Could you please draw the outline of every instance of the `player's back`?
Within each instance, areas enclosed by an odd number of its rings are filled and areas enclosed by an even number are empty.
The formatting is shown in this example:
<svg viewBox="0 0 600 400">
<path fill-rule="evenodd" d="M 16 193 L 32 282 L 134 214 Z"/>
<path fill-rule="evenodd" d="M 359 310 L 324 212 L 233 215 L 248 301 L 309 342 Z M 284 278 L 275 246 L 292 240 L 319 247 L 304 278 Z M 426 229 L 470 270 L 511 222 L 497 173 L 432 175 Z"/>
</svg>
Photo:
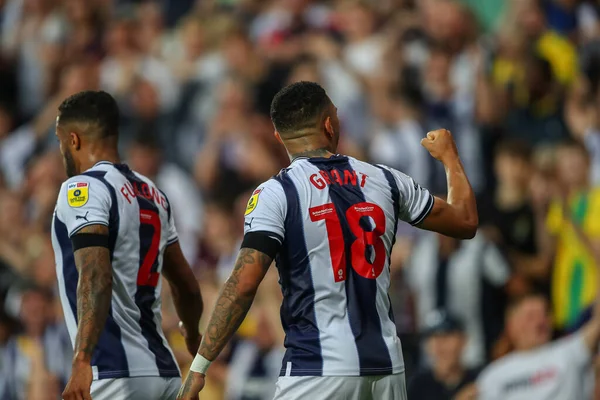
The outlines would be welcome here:
<svg viewBox="0 0 600 400">
<path fill-rule="evenodd" d="M 433 197 L 403 173 L 381 166 L 376 166 L 345 156 L 334 156 L 330 158 L 298 158 L 286 169 L 256 190 L 246 212 L 246 232 L 266 230 L 275 234 L 282 243 L 277 262 L 284 299 L 281 310 L 282 323 L 286 334 L 286 351 L 281 374 L 296 376 L 316 375 L 331 376 L 383 375 L 401 373 L 404 369 L 400 344 L 397 337 L 388 292 L 390 281 L 389 262 L 397 225 L 400 219 L 416 224 L 425 219 L 433 204 Z M 276 226 L 284 227 L 278 233 Z"/>
<path fill-rule="evenodd" d="M 107 225 L 109 232 L 109 245 L 112 267 L 112 302 L 107 320 L 93 355 L 92 364 L 95 379 L 147 376 L 179 377 L 179 370 L 162 331 L 160 310 L 161 274 L 165 247 L 177 239 L 167 198 L 149 179 L 134 172 L 125 165 L 102 162 L 82 174 L 69 179 L 61 188 L 53 220 L 52 238 L 55 251 L 58 282 L 66 322 L 73 343 L 77 332 L 77 311 L 76 296 L 78 277 L 70 237 L 85 226 L 97 224 Z"/>
</svg>

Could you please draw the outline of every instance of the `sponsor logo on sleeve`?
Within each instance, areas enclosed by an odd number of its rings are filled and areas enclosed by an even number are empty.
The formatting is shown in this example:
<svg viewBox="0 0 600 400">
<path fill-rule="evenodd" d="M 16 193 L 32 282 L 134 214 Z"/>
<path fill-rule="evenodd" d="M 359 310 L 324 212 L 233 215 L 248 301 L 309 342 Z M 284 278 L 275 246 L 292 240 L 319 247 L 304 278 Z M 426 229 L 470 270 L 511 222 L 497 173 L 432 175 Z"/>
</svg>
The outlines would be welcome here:
<svg viewBox="0 0 600 400">
<path fill-rule="evenodd" d="M 70 207 L 77 208 L 81 207 L 87 203 L 89 196 L 89 184 L 86 182 L 74 182 L 68 184 L 67 191 L 68 202 Z"/>
<path fill-rule="evenodd" d="M 257 206 L 259 198 L 259 194 L 261 193 L 262 189 L 256 189 L 253 193 L 248 202 L 244 216 L 245 215 L 246 216 L 253 212 L 254 210 Z"/>
</svg>

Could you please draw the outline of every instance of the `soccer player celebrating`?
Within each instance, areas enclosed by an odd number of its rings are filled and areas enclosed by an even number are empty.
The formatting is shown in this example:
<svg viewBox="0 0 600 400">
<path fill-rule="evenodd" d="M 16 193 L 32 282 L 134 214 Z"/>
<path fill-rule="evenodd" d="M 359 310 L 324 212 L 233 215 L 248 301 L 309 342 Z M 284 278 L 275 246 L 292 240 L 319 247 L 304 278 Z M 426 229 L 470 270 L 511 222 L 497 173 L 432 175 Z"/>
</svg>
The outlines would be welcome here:
<svg viewBox="0 0 600 400">
<path fill-rule="evenodd" d="M 430 132 L 422 142 L 432 155 L 445 165 L 448 182 L 448 201 L 436 198 L 406 175 L 388 167 L 368 164 L 336 153 L 339 137 L 337 110 L 322 87 L 313 82 L 299 82 L 286 87 L 277 94 L 272 102 L 271 113 L 277 139 L 284 144 L 292 161 L 290 166 L 257 188 L 249 200 L 245 217 L 245 236 L 232 273 L 222 289 L 191 370 L 178 395 L 178 399 L 196 399 L 203 387 L 206 370 L 240 325 L 251 305 L 257 289 L 272 261 L 276 258 L 283 295 L 281 318 L 286 335 L 285 344 L 286 350 L 275 394 L 275 399 L 406 399 L 403 358 L 393 319 L 388 292 L 390 281 L 389 263 L 398 221 L 402 220 L 419 227 L 462 239 L 474 237 L 478 223 L 475 199 L 461 163 L 451 133 L 445 130 Z"/>
<path fill-rule="evenodd" d="M 53 219 L 52 240 L 55 253 L 60 295 L 65 318 L 74 347 L 72 374 L 63 394 L 64 400 L 121 400 L 174 399 L 181 382 L 179 369 L 162 331 L 160 310 L 161 274 L 167 279 L 172 290 L 176 308 L 185 329 L 188 349 L 194 354 L 200 341 L 198 326 L 203 306 L 199 288 L 179 246 L 170 205 L 165 195 L 149 180 L 121 164 L 117 150 L 119 112 L 115 100 L 105 92 L 86 91 L 71 96 L 60 105 L 56 131 L 68 179 L 61 187 Z"/>
</svg>

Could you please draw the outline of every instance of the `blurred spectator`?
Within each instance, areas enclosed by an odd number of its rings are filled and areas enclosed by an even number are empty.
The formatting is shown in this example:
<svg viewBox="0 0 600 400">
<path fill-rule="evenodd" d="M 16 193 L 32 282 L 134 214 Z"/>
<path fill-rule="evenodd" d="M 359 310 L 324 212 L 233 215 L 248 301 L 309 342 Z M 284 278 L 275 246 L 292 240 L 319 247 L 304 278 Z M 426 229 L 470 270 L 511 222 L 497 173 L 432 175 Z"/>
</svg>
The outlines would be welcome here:
<svg viewBox="0 0 600 400">
<path fill-rule="evenodd" d="M 420 327 L 423 328 L 428 314 L 437 309 L 446 310 L 459 318 L 463 321 L 467 340 L 462 358 L 464 365 L 471 368 L 484 365 L 488 351 L 502 330 L 502 289 L 509 279 L 510 273 L 509 267 L 496 246 L 489 242 L 480 234 L 470 241 L 461 241 L 433 233 L 426 233 L 417 241 L 407 267 L 411 287 L 416 298 L 417 317 Z"/>
<path fill-rule="evenodd" d="M 535 214 L 530 202 L 529 193 L 530 182 L 532 173 L 531 158 L 531 150 L 527 143 L 519 140 L 508 140 L 498 145 L 495 152 L 494 169 L 497 183 L 494 191 L 487 192 L 478 198 L 478 207 L 480 222 L 480 227 L 487 239 L 499 246 L 506 253 L 514 273 L 513 278 L 522 281 L 525 285 L 524 291 L 535 286 L 539 289 L 543 288 L 549 274 L 547 261 L 543 259 L 537 242 L 538 238 Z"/>
<path fill-rule="evenodd" d="M 2 35 L 3 52 L 13 58 L 18 66 L 18 105 L 23 116 L 32 117 L 43 105 L 49 93 L 52 76 L 59 63 L 61 55 L 60 43 L 63 39 L 65 34 L 65 25 L 61 15 L 55 7 L 53 0 L 12 0 L 13 8 L 9 8 L 13 13 L 11 23 L 19 21 Z"/>
<path fill-rule="evenodd" d="M 220 109 L 212 123 L 207 140 L 197 159 L 196 170 L 196 177 L 201 187 L 210 197 L 232 205 L 236 198 L 242 193 L 257 186 L 260 182 L 268 178 L 277 171 L 278 163 L 268 151 L 259 135 L 264 132 L 252 132 L 249 122 L 261 118 L 252 112 L 249 88 L 243 81 L 231 77 L 220 86 L 219 95 Z"/>
<path fill-rule="evenodd" d="M 479 371 L 475 369 L 469 369 L 464 367 L 461 360 L 463 350 L 466 340 L 462 323 L 456 318 L 443 311 L 434 311 L 426 317 L 423 332 L 426 352 L 428 357 L 430 367 L 422 370 L 413 376 L 409 383 L 407 393 L 409 398 L 423 400 L 472 400 L 477 399 L 476 387 L 473 383 L 476 379 Z"/>
<path fill-rule="evenodd" d="M 598 327 L 594 327 L 594 333 L 582 331 L 550 344 L 552 333 L 552 325 L 547 301 L 539 295 L 529 295 L 515 300 L 507 310 L 505 343 L 502 349 L 498 348 L 499 356 L 504 355 L 485 369 L 481 374 L 477 383 L 480 396 L 485 399 L 500 399 L 509 400 L 523 398 L 524 396 L 541 400 L 560 399 L 588 399 L 591 392 L 587 381 L 592 371 L 591 364 L 591 352 L 597 348 Z"/>
<path fill-rule="evenodd" d="M 374 73 L 378 72 L 381 66 L 384 50 L 384 37 L 379 36 L 376 31 L 377 23 L 377 16 L 373 7 L 367 1 L 356 1 L 342 6 L 340 16 L 339 26 L 347 43 L 344 49 L 343 56 L 346 63 L 358 74 L 364 79 L 368 79 L 372 78 Z"/>
<path fill-rule="evenodd" d="M 160 112 L 168 112 L 174 107 L 177 99 L 178 89 L 174 79 L 165 64 L 150 53 L 144 53 L 143 50 L 151 51 L 148 49 L 141 49 L 136 41 L 136 33 L 137 21 L 131 15 L 123 15 L 110 26 L 107 32 L 105 40 L 106 41 L 107 57 L 103 60 L 100 71 L 100 80 L 102 88 L 112 93 L 122 104 L 126 105 L 130 99 L 131 92 L 139 81 L 147 82 L 156 93 L 158 105 Z M 123 113 L 127 115 L 128 108 L 126 106 Z"/>
<path fill-rule="evenodd" d="M 420 145 L 420 141 L 426 134 L 426 129 L 424 125 L 424 117 L 421 112 L 422 100 L 420 94 L 406 89 L 391 92 L 388 97 L 382 100 L 387 103 L 378 108 L 381 122 L 379 129 L 375 130 L 373 138 L 370 144 L 369 155 L 374 162 L 390 166 L 406 173 L 425 187 L 431 187 L 432 169 L 434 164 L 424 148 Z M 384 107 L 389 108 L 389 112 L 385 113 Z"/>
<path fill-rule="evenodd" d="M 592 303 L 598 293 L 596 261 L 592 252 L 598 248 L 600 236 L 600 208 L 600 190 L 589 185 L 589 159 L 586 149 L 575 141 L 561 145 L 557 150 L 555 199 L 550 203 L 547 219 L 547 242 L 550 253 L 555 254 L 552 284 L 552 308 L 556 327 L 563 331 L 571 331 L 578 328 L 585 318 L 584 312 Z"/>
<path fill-rule="evenodd" d="M 516 21 L 518 27 L 528 40 L 530 40 L 539 56 L 548 61 L 551 67 L 552 74 L 560 84 L 569 84 L 573 82 L 576 77 L 577 71 L 577 56 L 575 48 L 567 39 L 548 27 L 547 21 L 548 17 L 543 13 L 542 4 L 559 3 L 563 6 L 569 7 L 568 3 L 573 3 L 569 0 L 554 0 L 547 2 L 543 2 L 535 0 L 524 0 L 522 1 L 513 1 L 509 10 L 509 17 Z"/>
<path fill-rule="evenodd" d="M 17 400 L 24 399 L 41 398 L 40 393 L 48 399 L 55 398 L 59 395 L 61 387 L 65 385 L 70 375 L 72 352 L 71 342 L 63 322 L 56 320 L 53 307 L 54 303 L 52 295 L 41 289 L 32 288 L 24 290 L 19 296 L 20 306 L 19 316 L 22 323 L 22 332 L 9 340 L 4 353 L 4 360 L 6 371 L 9 375 L 7 388 L 8 398 Z M 31 370 L 37 370 L 41 375 L 33 375 Z M 42 357 L 38 358 L 41 353 Z"/>
</svg>

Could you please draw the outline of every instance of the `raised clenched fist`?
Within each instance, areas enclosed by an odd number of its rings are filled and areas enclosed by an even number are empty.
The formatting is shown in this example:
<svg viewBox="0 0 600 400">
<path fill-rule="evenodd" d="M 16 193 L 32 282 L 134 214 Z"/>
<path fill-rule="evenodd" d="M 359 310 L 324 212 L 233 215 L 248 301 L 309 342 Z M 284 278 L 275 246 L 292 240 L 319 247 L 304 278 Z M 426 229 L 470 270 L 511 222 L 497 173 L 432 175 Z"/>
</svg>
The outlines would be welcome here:
<svg viewBox="0 0 600 400">
<path fill-rule="evenodd" d="M 422 146 L 426 148 L 433 157 L 445 164 L 446 163 L 458 158 L 458 153 L 455 142 L 450 131 L 443 129 L 428 132 L 426 137 L 421 140 Z"/>
</svg>

